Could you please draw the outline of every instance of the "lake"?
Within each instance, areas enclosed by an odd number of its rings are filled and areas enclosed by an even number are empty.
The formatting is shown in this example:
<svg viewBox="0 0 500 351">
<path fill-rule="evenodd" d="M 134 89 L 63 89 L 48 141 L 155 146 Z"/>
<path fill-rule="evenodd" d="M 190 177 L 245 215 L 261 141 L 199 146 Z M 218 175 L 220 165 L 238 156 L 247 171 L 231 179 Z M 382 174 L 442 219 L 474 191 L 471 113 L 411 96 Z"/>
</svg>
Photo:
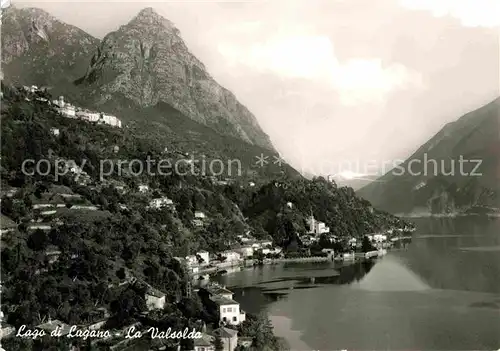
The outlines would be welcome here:
<svg viewBox="0 0 500 351">
<path fill-rule="evenodd" d="M 390 252 L 387 256 L 372 262 L 360 262 L 350 265 L 337 263 L 276 265 L 252 268 L 220 277 L 220 281 L 235 292 L 235 298 L 244 310 L 254 313 L 265 310 L 272 320 L 277 335 L 285 337 L 293 350 L 411 350 L 496 350 L 500 348 L 500 219 L 464 218 L 412 219 L 418 226 L 411 243 L 404 249 Z"/>
</svg>

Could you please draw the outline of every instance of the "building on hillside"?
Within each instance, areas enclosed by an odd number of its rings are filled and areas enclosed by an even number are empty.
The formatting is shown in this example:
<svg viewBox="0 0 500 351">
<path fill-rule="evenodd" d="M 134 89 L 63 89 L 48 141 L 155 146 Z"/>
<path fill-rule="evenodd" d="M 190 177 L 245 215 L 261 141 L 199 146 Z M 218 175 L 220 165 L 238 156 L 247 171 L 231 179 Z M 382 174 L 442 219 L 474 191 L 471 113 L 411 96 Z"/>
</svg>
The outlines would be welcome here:
<svg viewBox="0 0 500 351">
<path fill-rule="evenodd" d="M 224 327 L 221 327 L 213 331 L 214 336 L 217 337 L 217 336 L 221 338 L 223 345 L 223 350 L 226 351 L 234 351 L 238 345 L 238 331 L 236 330 Z"/>
<path fill-rule="evenodd" d="M 256 241 L 252 243 L 252 247 L 255 249 L 260 249 L 272 246 L 273 243 L 272 240 L 259 240 L 261 241 Z"/>
<path fill-rule="evenodd" d="M 145 295 L 146 303 L 148 310 L 161 309 L 163 309 L 165 305 L 166 301 L 166 295 L 162 292 L 160 290 L 156 289 L 149 285 L 147 285 L 147 289 Z"/>
<path fill-rule="evenodd" d="M 75 113 L 75 115 L 76 117 L 85 121 L 92 122 L 98 122 L 100 118 L 100 114 L 98 112 L 92 111 L 85 109 L 78 109 Z"/>
<path fill-rule="evenodd" d="M 196 227 L 203 227 L 204 225 L 204 224 L 203 220 L 196 218 L 193 221 L 193 225 Z"/>
<path fill-rule="evenodd" d="M 60 251 L 58 247 L 54 246 L 49 246 L 45 251 L 45 256 L 47 259 L 49 264 L 52 264 L 56 262 L 59 258 L 62 252 Z"/>
<path fill-rule="evenodd" d="M 307 221 L 309 226 L 309 233 L 317 235 L 325 234 L 330 232 L 330 228 L 326 226 L 324 222 L 318 221 L 315 219 L 313 215 L 311 215 L 308 219 Z"/>
<path fill-rule="evenodd" d="M 149 204 L 149 207 L 152 208 L 157 209 L 165 207 L 173 207 L 174 204 L 172 200 L 167 197 L 162 197 L 160 198 L 156 198 L 151 200 Z"/>
<path fill-rule="evenodd" d="M 206 216 L 204 212 L 200 211 L 195 211 L 194 216 L 197 219 L 202 219 L 202 220 L 206 218 Z"/>
<path fill-rule="evenodd" d="M 51 128 L 50 130 L 51 134 L 53 134 L 55 136 L 59 136 L 60 134 L 60 130 L 57 128 Z"/>
<path fill-rule="evenodd" d="M 45 333 L 49 334 L 55 330 L 58 327 L 60 332 L 57 334 L 60 336 L 64 336 L 70 333 L 71 326 L 58 320 L 51 320 L 50 318 L 48 322 L 37 325 L 35 328 L 39 330 L 43 330 Z"/>
<path fill-rule="evenodd" d="M 217 307 L 219 317 L 219 321 L 220 321 L 227 325 L 238 325 L 243 322 L 246 318 L 246 313 L 240 310 L 240 304 L 234 300 L 226 298 L 222 296 L 214 296 L 210 299 Z"/>
<path fill-rule="evenodd" d="M 138 187 L 138 191 L 142 193 L 145 193 L 149 191 L 150 190 L 149 186 L 144 184 L 140 184 Z"/>
<path fill-rule="evenodd" d="M 201 338 L 198 338 L 194 339 L 194 351 L 215 351 L 215 347 L 214 344 L 215 338 L 212 336 L 205 333 L 202 333 L 202 334 Z"/>
<path fill-rule="evenodd" d="M 2 214 L 0 214 L 0 236 L 10 232 L 17 228 L 17 225 L 13 220 L 8 217 L 7 217 Z"/>
<path fill-rule="evenodd" d="M 98 123 L 102 123 L 107 124 L 112 126 L 121 128 L 122 125 L 120 119 L 119 119 L 115 116 L 100 112 L 99 117 Z"/>
</svg>

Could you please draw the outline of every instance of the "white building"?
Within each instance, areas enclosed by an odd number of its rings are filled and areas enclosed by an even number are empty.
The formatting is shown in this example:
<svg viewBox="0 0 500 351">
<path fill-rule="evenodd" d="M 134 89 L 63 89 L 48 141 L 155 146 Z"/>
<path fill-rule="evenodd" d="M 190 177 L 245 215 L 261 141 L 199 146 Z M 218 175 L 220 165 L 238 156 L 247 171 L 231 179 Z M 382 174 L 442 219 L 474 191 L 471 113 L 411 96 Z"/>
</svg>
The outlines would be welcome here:
<svg viewBox="0 0 500 351">
<path fill-rule="evenodd" d="M 378 243 L 387 241 L 387 236 L 382 234 L 374 234 L 372 238 L 373 241 L 378 242 Z"/>
<path fill-rule="evenodd" d="M 323 222 L 315 220 L 315 219 L 312 215 L 308 218 L 307 222 L 309 226 L 309 233 L 315 234 L 317 235 L 329 233 L 330 231 L 329 227 L 326 226 Z"/>
<path fill-rule="evenodd" d="M 51 128 L 50 130 L 51 134 L 53 134 L 55 136 L 59 136 L 60 134 L 60 130 L 57 128 Z"/>
<path fill-rule="evenodd" d="M 269 247 L 267 246 L 272 246 L 272 241 L 270 240 L 262 240 L 252 243 L 252 247 L 255 249 L 259 249 Z"/>
<path fill-rule="evenodd" d="M 226 258 L 225 262 L 236 262 L 241 260 L 241 254 L 235 251 L 228 250 L 221 253 L 221 256 Z"/>
<path fill-rule="evenodd" d="M 98 123 L 104 123 L 113 126 L 121 128 L 121 122 L 116 116 L 110 115 L 103 113 L 99 113 L 99 118 Z"/>
<path fill-rule="evenodd" d="M 149 285 L 145 295 L 146 303 L 148 310 L 159 309 L 163 309 L 165 305 L 166 300 L 165 299 L 166 297 L 164 293 L 150 286 Z"/>
<path fill-rule="evenodd" d="M 203 260 L 203 264 L 209 264 L 210 260 L 209 252 L 207 251 L 200 251 L 196 253 L 198 254 L 196 255 L 200 256 Z"/>
<path fill-rule="evenodd" d="M 200 219 L 205 219 L 206 217 L 205 213 L 201 211 L 195 211 L 194 216 L 195 218 Z"/>
<path fill-rule="evenodd" d="M 254 253 L 254 249 L 253 246 L 249 245 L 238 248 L 237 250 L 241 255 L 241 256 L 245 258 L 250 257 L 252 257 Z"/>
<path fill-rule="evenodd" d="M 194 341 L 194 351 L 215 351 L 215 347 L 214 344 L 215 338 L 212 336 L 205 333 L 203 333 L 201 337 L 202 338 L 195 338 Z"/>
<path fill-rule="evenodd" d="M 76 117 L 89 122 L 98 122 L 100 118 L 100 113 L 84 109 L 80 109 L 75 112 Z"/>
<path fill-rule="evenodd" d="M 167 197 L 163 197 L 159 198 L 156 198 L 150 201 L 149 205 L 151 208 L 155 208 L 158 209 L 164 207 L 168 207 L 173 206 L 173 201 Z"/>
<path fill-rule="evenodd" d="M 234 300 L 230 299 L 220 296 L 215 296 L 211 299 L 218 307 L 219 311 L 219 315 L 220 321 L 228 325 L 238 325 L 243 322 L 246 318 L 246 314 L 242 311 L 240 311 L 240 304 Z"/>
<path fill-rule="evenodd" d="M 139 192 L 144 193 L 148 192 L 149 190 L 149 186 L 147 185 L 142 184 L 138 186 L 138 188 Z"/>
</svg>

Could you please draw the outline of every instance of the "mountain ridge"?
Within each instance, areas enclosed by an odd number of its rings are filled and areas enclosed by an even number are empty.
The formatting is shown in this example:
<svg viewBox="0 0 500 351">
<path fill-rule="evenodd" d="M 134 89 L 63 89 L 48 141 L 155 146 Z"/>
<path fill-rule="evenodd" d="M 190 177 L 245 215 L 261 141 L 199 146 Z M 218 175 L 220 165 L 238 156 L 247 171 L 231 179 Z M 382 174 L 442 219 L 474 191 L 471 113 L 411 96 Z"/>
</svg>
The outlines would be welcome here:
<svg viewBox="0 0 500 351">
<path fill-rule="evenodd" d="M 367 185 L 359 190 L 358 194 L 370 201 L 375 205 L 394 213 L 457 213 L 489 208 L 499 208 L 500 194 L 500 97 L 489 103 L 464 115 L 455 121 L 447 124 L 431 138 L 414 152 L 401 166 L 385 174 L 376 181 Z M 417 172 L 408 173 L 412 161 Z M 405 170 L 404 174 L 395 175 L 395 170 L 400 171 Z M 424 165 L 424 169 L 415 167 L 416 163 Z M 423 171 L 432 167 L 432 174 Z"/>
</svg>

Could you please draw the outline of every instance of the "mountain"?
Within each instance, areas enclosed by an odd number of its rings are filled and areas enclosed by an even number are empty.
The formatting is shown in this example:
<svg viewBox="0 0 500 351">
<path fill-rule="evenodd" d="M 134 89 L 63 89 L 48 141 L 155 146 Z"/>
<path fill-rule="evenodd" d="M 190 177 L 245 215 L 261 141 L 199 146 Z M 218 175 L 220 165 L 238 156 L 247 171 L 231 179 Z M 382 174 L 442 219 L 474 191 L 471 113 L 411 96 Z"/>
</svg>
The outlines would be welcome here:
<svg viewBox="0 0 500 351">
<path fill-rule="evenodd" d="M 210 75 L 203 64 L 190 52 L 173 23 L 157 14 L 151 7 L 143 10 L 127 24 L 121 27 L 116 31 L 108 34 L 101 42 L 90 62 L 86 74 L 76 82 L 87 89 L 96 105 L 113 99 L 118 94 L 132 101 L 140 107 L 152 107 L 163 101 L 194 120 L 210 127 L 221 133 L 238 137 L 249 143 L 274 150 L 269 138 L 261 129 L 254 115 L 235 98 L 234 94 L 217 83 Z"/>
<path fill-rule="evenodd" d="M 72 85 L 71 83 L 85 72 L 86 65 L 100 41 L 80 29 L 74 26 L 61 22 L 43 10 L 36 8 L 25 8 L 21 9 L 13 7 L 5 11 L 2 21 L 1 31 L 2 75 L 6 81 L 17 84 L 49 86 L 56 85 L 63 86 Z"/>
<path fill-rule="evenodd" d="M 490 103 L 465 115 L 456 121 L 448 124 L 404 162 L 374 182 L 362 188 L 358 194 L 373 203 L 373 205 L 394 213 L 431 213 L 438 214 L 447 213 L 496 211 L 500 208 L 500 97 Z"/>
</svg>

